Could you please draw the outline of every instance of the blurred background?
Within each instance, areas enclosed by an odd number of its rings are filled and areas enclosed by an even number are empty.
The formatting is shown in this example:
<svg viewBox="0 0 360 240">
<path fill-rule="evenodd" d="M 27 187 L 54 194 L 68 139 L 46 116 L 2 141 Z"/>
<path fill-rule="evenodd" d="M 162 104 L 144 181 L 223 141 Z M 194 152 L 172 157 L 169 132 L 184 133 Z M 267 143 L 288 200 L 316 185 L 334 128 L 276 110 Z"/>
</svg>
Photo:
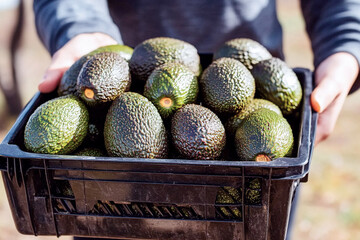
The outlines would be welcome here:
<svg viewBox="0 0 360 240">
<path fill-rule="evenodd" d="M 360 90 L 348 97 L 334 131 L 330 138 L 315 148 L 310 169 L 309 179 L 307 183 L 302 183 L 302 187 L 293 236 L 293 240 L 345 240 L 360 239 L 360 195 L 358 191 L 360 184 L 360 159 L 358 151 L 360 147 L 360 99 Z M 49 55 L 38 39 L 34 25 L 34 18 L 32 10 L 32 0 L 24 0 L 23 30 L 16 29 L 19 0 L 0 0 L 0 105 L 0 141 L 2 140 L 14 122 L 20 109 L 27 103 L 37 90 L 37 85 L 50 61 Z M 280 20 L 284 29 L 284 49 L 287 63 L 292 67 L 303 67 L 312 69 L 312 56 L 309 41 L 306 35 L 298 0 L 277 0 Z M 19 234 L 15 228 L 2 180 L 0 180 L 0 240 L 56 239 L 56 237 L 42 237 L 26 236 Z M 16 68 L 15 74 L 17 81 L 13 82 L 14 72 L 12 68 L 12 61 Z M 59 237 L 65 240 L 71 239 L 70 237 Z M 15 40 L 11 41 L 15 33 Z"/>
</svg>

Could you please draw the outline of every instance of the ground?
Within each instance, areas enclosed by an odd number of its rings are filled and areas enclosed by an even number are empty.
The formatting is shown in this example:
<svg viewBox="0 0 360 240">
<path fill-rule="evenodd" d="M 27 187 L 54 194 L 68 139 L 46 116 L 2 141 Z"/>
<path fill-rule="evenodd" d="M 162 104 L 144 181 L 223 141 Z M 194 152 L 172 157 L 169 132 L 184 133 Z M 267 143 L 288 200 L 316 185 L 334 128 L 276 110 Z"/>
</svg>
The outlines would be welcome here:
<svg viewBox="0 0 360 240">
<path fill-rule="evenodd" d="M 316 147 L 312 159 L 308 183 L 302 183 L 302 189 L 299 206 L 296 218 L 293 240 L 345 240 L 360 239 L 360 195 L 356 192 L 360 182 L 360 176 L 357 171 L 360 167 L 360 159 L 357 149 L 360 145 L 360 94 L 360 90 L 348 97 L 334 131 L 330 138 Z M 50 58 L 38 39 L 33 24 L 34 20 L 31 10 L 31 0 L 25 0 L 27 11 L 24 34 L 18 54 L 18 59 L 17 63 L 22 95 L 24 105 L 37 90 L 37 84 L 49 63 Z M 278 0 L 280 20 L 284 28 L 284 38 L 286 61 L 291 67 L 304 67 L 312 69 L 312 58 L 309 42 L 305 33 L 304 26 L 297 0 Z M 0 189 L 0 240 L 10 239 L 17 240 L 44 239 L 56 239 L 56 237 L 37 237 L 20 235 L 15 229 L 4 188 L 1 180 Z M 6 48 L 15 17 L 15 10 L 1 10 L 0 15 L 0 23 L 2 34 L 0 34 L 0 75 L 5 78 L 9 76 L 8 54 Z M 2 94 L 0 93 L 0 139 L 1 141 L 15 120 L 7 115 Z M 60 237 L 64 240 L 71 239 L 68 237 Z"/>
</svg>

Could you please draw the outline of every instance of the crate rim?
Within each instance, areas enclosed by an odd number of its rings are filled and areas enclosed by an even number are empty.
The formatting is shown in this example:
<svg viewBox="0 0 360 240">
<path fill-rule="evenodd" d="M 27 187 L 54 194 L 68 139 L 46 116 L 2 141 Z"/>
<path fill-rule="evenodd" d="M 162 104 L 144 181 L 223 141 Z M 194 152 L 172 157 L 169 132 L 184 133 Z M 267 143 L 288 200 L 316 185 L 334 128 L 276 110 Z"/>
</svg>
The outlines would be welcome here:
<svg viewBox="0 0 360 240">
<path fill-rule="evenodd" d="M 302 119 L 302 127 L 299 136 L 299 143 L 297 155 L 296 157 L 284 157 L 275 159 L 269 162 L 240 161 L 222 160 L 203 160 L 181 159 L 160 159 L 138 158 L 103 157 L 95 157 L 68 155 L 64 155 L 44 154 L 27 152 L 20 149 L 18 145 L 10 143 L 19 130 L 18 125 L 24 125 L 24 122 L 29 114 L 31 108 L 39 99 L 43 94 L 37 91 L 35 94 L 26 105 L 5 137 L 0 145 L 0 157 L 7 158 L 36 159 L 56 160 L 67 161 L 87 161 L 127 163 L 158 164 L 202 166 L 245 167 L 274 168 L 281 168 L 298 167 L 302 168 L 301 174 L 294 176 L 287 176 L 291 178 L 301 178 L 307 174 L 309 164 L 314 144 L 311 140 L 314 139 L 317 117 L 317 113 L 312 110 L 310 104 L 310 96 L 313 86 L 313 81 L 308 81 L 304 87 L 303 85 L 303 102 L 302 106 L 303 110 Z M 312 80 L 312 73 L 309 69 L 303 68 L 294 68 L 294 71 L 298 74 L 303 74 L 306 80 Z M 1 169 L 2 171 L 6 171 L 6 169 Z"/>
</svg>

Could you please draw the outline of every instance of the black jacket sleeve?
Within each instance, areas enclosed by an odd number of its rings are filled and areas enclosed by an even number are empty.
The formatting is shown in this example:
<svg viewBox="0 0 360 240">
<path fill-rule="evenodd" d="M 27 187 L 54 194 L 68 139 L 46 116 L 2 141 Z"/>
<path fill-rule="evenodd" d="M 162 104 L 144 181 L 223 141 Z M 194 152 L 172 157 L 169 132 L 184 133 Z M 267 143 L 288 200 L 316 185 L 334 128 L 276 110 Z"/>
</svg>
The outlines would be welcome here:
<svg viewBox="0 0 360 240">
<path fill-rule="evenodd" d="M 107 2 L 106 0 L 34 0 L 33 6 L 34 10 L 36 29 L 41 40 L 50 53 L 52 55 L 72 38 L 81 33 L 88 33 L 99 32 L 107 34 L 120 43 L 122 43 L 122 41 L 119 30 L 112 20 L 109 13 Z"/>
<path fill-rule="evenodd" d="M 315 69 L 324 59 L 333 54 L 339 52 L 348 52 L 354 56 L 360 65 L 360 0 L 301 0 L 301 6 L 306 25 L 306 29 L 310 38 L 314 55 L 314 63 Z M 352 92 L 360 87 L 360 78 L 358 77 L 351 90 Z"/>
</svg>

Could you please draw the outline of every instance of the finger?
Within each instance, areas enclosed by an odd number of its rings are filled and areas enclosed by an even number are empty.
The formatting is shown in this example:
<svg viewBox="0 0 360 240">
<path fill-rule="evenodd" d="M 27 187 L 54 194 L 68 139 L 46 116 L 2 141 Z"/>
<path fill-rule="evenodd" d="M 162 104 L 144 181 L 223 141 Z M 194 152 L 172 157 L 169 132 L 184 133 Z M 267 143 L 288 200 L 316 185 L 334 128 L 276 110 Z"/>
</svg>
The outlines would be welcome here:
<svg viewBox="0 0 360 240">
<path fill-rule="evenodd" d="M 334 100 L 323 112 L 319 113 L 318 118 L 317 128 L 316 129 L 315 146 L 321 142 L 329 137 L 335 128 L 336 123 L 339 116 L 344 103 L 346 99 L 346 94 L 341 94 L 343 95 L 340 95 L 336 98 Z"/>
<path fill-rule="evenodd" d="M 58 86 L 62 76 L 67 69 L 67 67 L 63 68 L 54 68 L 56 69 L 49 68 L 44 75 L 42 81 L 39 83 L 38 88 L 40 92 L 44 93 L 48 93 L 54 91 L 57 87 Z"/>
<path fill-rule="evenodd" d="M 50 65 L 46 71 L 43 77 L 38 86 L 39 91 L 44 93 L 48 93 L 56 89 L 65 71 L 74 63 L 76 59 L 75 60 L 73 56 L 66 54 L 66 55 L 62 52 L 64 51 L 60 51 L 56 53 L 55 53 L 53 57 Z"/>
<path fill-rule="evenodd" d="M 311 103 L 312 107 L 315 111 L 320 113 L 324 111 L 334 100 L 340 93 L 342 89 L 338 87 L 337 80 L 335 79 L 322 79 L 319 84 L 313 91 L 311 95 Z"/>
</svg>

